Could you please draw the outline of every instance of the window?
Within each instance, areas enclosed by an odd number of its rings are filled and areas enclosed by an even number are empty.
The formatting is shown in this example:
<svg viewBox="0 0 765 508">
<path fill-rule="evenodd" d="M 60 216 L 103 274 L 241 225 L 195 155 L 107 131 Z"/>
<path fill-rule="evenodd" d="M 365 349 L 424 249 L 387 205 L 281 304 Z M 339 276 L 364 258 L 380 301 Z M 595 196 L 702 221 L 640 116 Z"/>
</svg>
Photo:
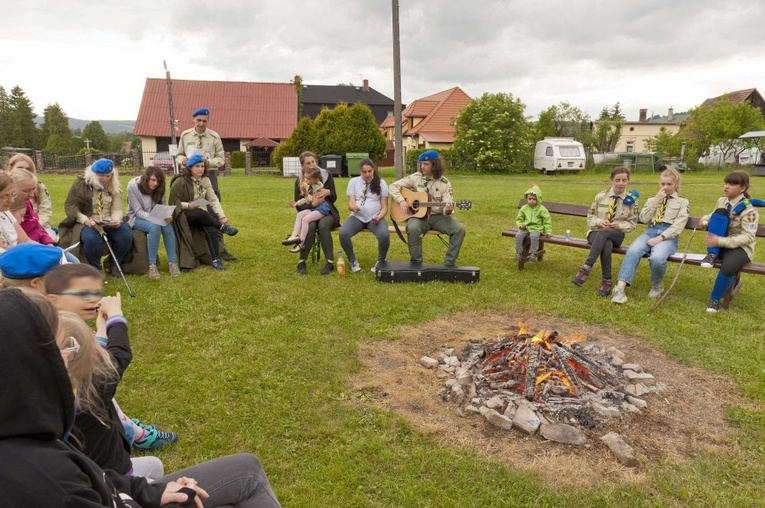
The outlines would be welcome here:
<svg viewBox="0 0 765 508">
<path fill-rule="evenodd" d="M 552 147 L 548 147 L 547 146 L 545 155 L 548 156 L 553 156 L 553 149 Z"/>
<path fill-rule="evenodd" d="M 561 157 L 580 157 L 581 155 L 579 146 L 574 145 L 567 146 L 560 146 L 559 149 Z"/>
<path fill-rule="evenodd" d="M 626 152 L 629 153 L 633 153 L 634 151 L 634 141 L 627 141 L 626 146 Z"/>
</svg>

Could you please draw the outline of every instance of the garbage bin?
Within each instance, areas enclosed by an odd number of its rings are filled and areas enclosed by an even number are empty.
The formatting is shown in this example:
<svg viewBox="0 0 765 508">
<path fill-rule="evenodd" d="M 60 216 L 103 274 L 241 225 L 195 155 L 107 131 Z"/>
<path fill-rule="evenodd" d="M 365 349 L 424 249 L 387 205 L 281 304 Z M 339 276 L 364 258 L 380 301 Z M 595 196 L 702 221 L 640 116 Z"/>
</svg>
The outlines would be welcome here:
<svg viewBox="0 0 765 508">
<path fill-rule="evenodd" d="M 346 171 L 343 176 L 350 176 L 350 177 L 359 175 L 359 165 L 362 159 L 370 157 L 368 153 L 346 153 L 345 157 L 347 162 Z"/>
<path fill-rule="evenodd" d="M 320 158 L 320 166 L 328 171 L 333 177 L 337 177 L 341 176 L 342 168 L 342 156 L 329 154 L 330 155 L 325 155 Z"/>
</svg>

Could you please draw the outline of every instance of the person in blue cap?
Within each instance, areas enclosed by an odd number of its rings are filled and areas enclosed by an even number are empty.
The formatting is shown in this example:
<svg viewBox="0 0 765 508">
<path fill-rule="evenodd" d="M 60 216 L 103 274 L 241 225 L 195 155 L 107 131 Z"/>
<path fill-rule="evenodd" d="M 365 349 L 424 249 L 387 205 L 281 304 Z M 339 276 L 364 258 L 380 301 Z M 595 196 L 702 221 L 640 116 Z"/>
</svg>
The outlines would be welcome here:
<svg viewBox="0 0 765 508">
<path fill-rule="evenodd" d="M 194 155 L 201 155 L 208 163 L 208 175 L 214 191 L 220 202 L 221 200 L 217 177 L 218 169 L 225 165 L 224 150 L 220 135 L 207 127 L 209 121 L 210 111 L 206 108 L 199 108 L 193 112 L 194 127 L 183 131 L 180 136 L 176 160 L 181 167 L 186 167 L 189 158 Z"/>
<path fill-rule="evenodd" d="M 443 176 L 445 168 L 439 153 L 435 150 L 427 150 L 418 157 L 419 171 L 391 184 L 388 192 L 395 203 L 391 206 L 399 206 L 402 214 L 409 215 L 409 206 L 404 196 L 402 196 L 401 189 L 407 189 L 411 191 L 428 193 L 429 201 L 445 203 L 445 206 L 436 206 L 430 207 L 425 217 L 421 218 L 413 217 L 408 220 L 406 225 L 411 262 L 420 264 L 423 260 L 422 247 L 422 237 L 431 229 L 448 235 L 450 239 L 444 262 L 445 266 L 450 267 L 455 265 L 458 256 L 465 236 L 465 229 L 452 215 L 454 208 L 454 202 L 451 182 Z"/>
<path fill-rule="evenodd" d="M 100 159 L 85 169 L 84 176 L 79 176 L 71 187 L 65 202 L 66 219 L 60 223 L 60 246 L 67 247 L 81 241 L 81 245 L 72 251 L 75 255 L 81 250 L 88 263 L 100 270 L 104 246 L 101 229 L 110 243 L 117 262 L 121 265 L 132 246 L 132 232 L 127 223 L 123 222 L 123 207 L 121 190 L 118 175 L 113 162 L 108 159 Z M 113 263 L 111 275 L 120 276 Z"/>
<path fill-rule="evenodd" d="M 45 293 L 43 277 L 49 270 L 62 263 L 64 252 L 62 248 L 44 245 L 33 242 L 26 242 L 13 247 L 0 254 L 0 273 L 2 277 L 0 284 L 3 288 L 27 286 Z"/>
</svg>

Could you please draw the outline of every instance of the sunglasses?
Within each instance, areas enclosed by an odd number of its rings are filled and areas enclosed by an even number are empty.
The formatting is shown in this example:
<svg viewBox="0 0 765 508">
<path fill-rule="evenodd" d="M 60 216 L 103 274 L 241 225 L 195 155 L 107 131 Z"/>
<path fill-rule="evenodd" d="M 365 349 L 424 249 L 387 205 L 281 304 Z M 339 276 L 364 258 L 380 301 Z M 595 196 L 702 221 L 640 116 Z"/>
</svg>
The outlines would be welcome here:
<svg viewBox="0 0 765 508">
<path fill-rule="evenodd" d="M 80 291 L 67 291 L 54 294 L 60 295 L 75 296 L 85 300 L 100 299 L 107 295 L 106 294 L 105 291 L 101 290 L 95 291 L 89 291 L 84 290 Z"/>
</svg>

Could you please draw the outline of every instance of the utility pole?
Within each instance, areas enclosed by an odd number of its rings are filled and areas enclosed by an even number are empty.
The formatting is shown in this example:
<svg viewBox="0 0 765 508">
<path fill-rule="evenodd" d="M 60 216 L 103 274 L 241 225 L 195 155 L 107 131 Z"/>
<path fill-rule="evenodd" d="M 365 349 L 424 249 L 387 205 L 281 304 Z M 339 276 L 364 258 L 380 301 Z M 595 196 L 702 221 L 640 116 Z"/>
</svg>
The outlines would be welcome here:
<svg viewBox="0 0 765 508">
<path fill-rule="evenodd" d="M 401 86 L 400 49 L 399 24 L 399 5 L 398 0 L 392 0 L 392 5 L 393 49 L 394 85 L 394 141 L 395 153 L 394 158 L 396 180 L 403 178 L 403 148 Z"/>
<path fill-rule="evenodd" d="M 178 174 L 178 169 L 175 157 L 177 153 L 176 126 L 176 121 L 174 117 L 174 112 L 172 94 L 172 83 L 170 73 L 164 59 L 163 61 L 163 65 L 166 72 L 166 79 L 168 92 L 169 112 L 169 118 L 171 133 L 171 146 L 169 147 L 169 151 L 172 157 L 173 161 L 174 174 Z"/>
</svg>

